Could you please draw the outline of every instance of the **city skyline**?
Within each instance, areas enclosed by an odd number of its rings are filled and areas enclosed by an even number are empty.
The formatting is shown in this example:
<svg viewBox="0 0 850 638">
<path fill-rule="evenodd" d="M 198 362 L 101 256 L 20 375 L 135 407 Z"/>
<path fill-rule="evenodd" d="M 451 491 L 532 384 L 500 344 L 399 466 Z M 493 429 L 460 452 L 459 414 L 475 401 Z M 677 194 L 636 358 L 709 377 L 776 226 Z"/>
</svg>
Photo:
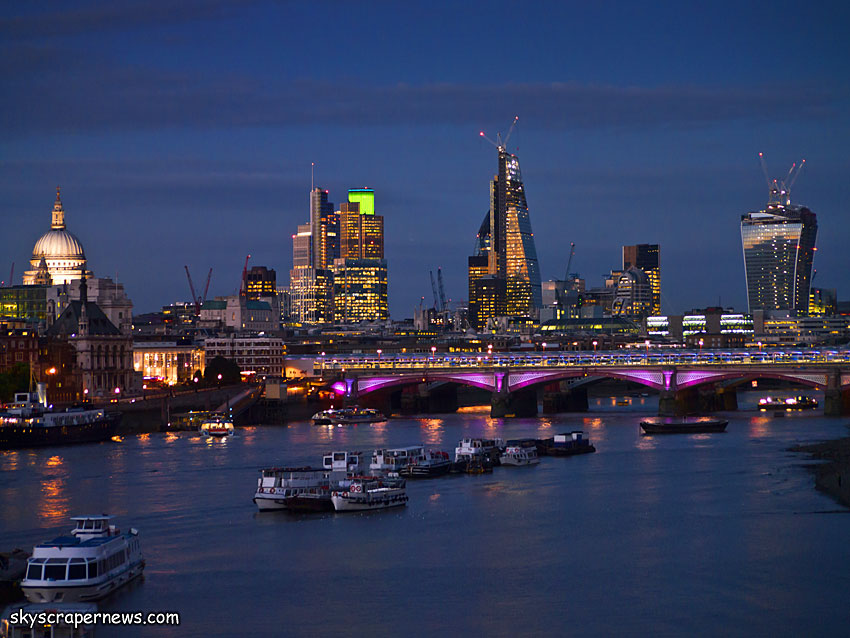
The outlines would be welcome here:
<svg viewBox="0 0 850 638">
<path fill-rule="evenodd" d="M 429 60 L 433 50 L 410 52 L 402 35 L 366 39 L 357 51 L 344 58 L 338 43 L 316 52 L 295 29 L 286 43 L 275 45 L 258 23 L 281 19 L 280 8 L 263 2 L 243 6 L 222 2 L 215 9 L 168 12 L 157 5 L 131 7 L 107 13 L 56 4 L 44 14 L 21 8 L 0 23 L 7 37 L 4 75 L 16 98 L 4 106 L 2 209 L 16 229 L 0 238 L 0 279 L 5 280 L 14 260 L 17 284 L 31 256 L 31 245 L 45 231 L 54 188 L 60 184 L 70 229 L 85 246 L 88 266 L 98 276 L 118 276 L 141 313 L 190 296 L 182 265 L 199 275 L 214 267 L 210 296 L 235 292 L 245 257 L 285 274 L 292 262 L 291 234 L 306 218 L 311 164 L 316 163 L 316 181 L 334 193 L 365 183 L 381 194 L 381 211 L 388 221 L 386 243 L 391 317 L 411 317 L 420 297 L 429 298 L 428 270 L 443 269 L 449 298 L 466 299 L 466 258 L 487 203 L 479 184 L 492 176 L 492 149 L 477 137 L 481 128 L 491 136 L 521 116 L 508 150 L 520 148 L 543 280 L 562 277 L 572 240 L 577 246 L 572 268 L 594 286 L 618 261 L 621 245 L 657 243 L 665 253 L 664 312 L 674 312 L 718 303 L 747 310 L 739 227 L 741 214 L 764 209 L 765 196 L 756 153 L 764 151 L 775 178 L 802 154 L 809 165 L 795 187 L 794 201 L 818 212 L 817 283 L 847 298 L 850 284 L 840 257 L 850 236 L 842 207 L 850 198 L 843 176 L 848 171 L 847 144 L 846 44 L 839 35 L 847 9 L 788 7 L 770 13 L 729 7 L 723 20 L 686 8 L 655 8 L 635 17 L 634 30 L 607 23 L 598 9 L 528 8 L 516 34 L 544 30 L 531 46 L 496 70 L 484 54 L 472 51 L 499 19 L 460 11 L 456 28 L 470 30 L 465 55 L 453 46 Z M 343 26 L 422 38 L 451 7 L 438 4 L 433 16 L 416 10 L 412 21 L 380 5 L 354 10 L 331 3 L 292 10 L 292 25 L 307 24 L 326 13 L 337 19 L 323 23 L 331 37 Z M 210 76 L 210 61 L 220 61 L 206 41 L 230 21 L 259 32 L 256 44 L 224 40 L 221 54 L 243 47 L 220 71 L 232 81 L 235 105 L 225 103 L 222 85 Z M 790 22 L 807 35 L 806 55 L 792 56 L 778 67 L 755 35 Z M 599 44 L 578 33 L 547 61 L 547 54 L 560 37 L 539 18 L 548 11 L 594 27 Z M 288 59 L 282 80 L 261 88 L 268 75 L 258 63 L 271 49 Z M 688 47 L 682 36 L 663 34 L 660 26 L 679 20 L 694 23 L 701 46 Z M 624 64 L 601 50 L 614 39 L 636 55 Z M 212 96 L 203 107 L 182 111 L 192 96 Z M 659 38 L 650 46 L 638 35 L 641 25 Z M 174 114 L 155 107 L 157 98 L 172 102 Z M 300 97 L 280 102 L 284 90 L 296 87 Z M 122 80 L 110 88 L 101 86 L 101 76 Z M 402 50 L 412 55 L 409 64 L 393 60 Z M 45 96 L 61 95 L 61 110 Z M 698 83 L 689 71 L 701 64 Z M 715 29 L 717 39 L 699 39 Z M 670 52 L 682 53 L 671 65 Z"/>
</svg>

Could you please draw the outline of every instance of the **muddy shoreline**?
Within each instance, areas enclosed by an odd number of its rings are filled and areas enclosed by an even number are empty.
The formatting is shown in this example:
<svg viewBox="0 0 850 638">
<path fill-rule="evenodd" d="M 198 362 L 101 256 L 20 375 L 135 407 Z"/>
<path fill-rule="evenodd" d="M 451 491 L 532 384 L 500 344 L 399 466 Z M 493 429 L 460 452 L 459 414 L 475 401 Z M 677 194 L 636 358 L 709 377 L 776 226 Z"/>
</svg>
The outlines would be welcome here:
<svg viewBox="0 0 850 638">
<path fill-rule="evenodd" d="M 815 478 L 815 485 L 817 489 L 827 494 L 846 507 L 850 508 L 850 436 L 840 439 L 811 444 L 797 445 L 789 448 L 790 451 L 808 454 L 811 458 L 825 462 L 808 465 Z"/>
</svg>

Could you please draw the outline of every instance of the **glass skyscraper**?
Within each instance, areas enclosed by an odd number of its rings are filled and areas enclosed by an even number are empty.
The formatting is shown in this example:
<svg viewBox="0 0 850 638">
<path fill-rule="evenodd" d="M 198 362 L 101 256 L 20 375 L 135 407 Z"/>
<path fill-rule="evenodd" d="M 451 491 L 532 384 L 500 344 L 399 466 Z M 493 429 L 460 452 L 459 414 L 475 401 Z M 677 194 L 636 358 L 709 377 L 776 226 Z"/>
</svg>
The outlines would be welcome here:
<svg viewBox="0 0 850 638">
<path fill-rule="evenodd" d="M 530 318 L 536 317 L 538 310 L 542 305 L 540 273 L 528 207 L 524 190 L 518 157 L 499 145 L 498 150 L 498 173 L 490 184 L 490 208 L 478 233 L 475 256 L 469 258 L 470 320 L 474 328 L 482 329 L 494 311 L 508 316 Z M 483 260 L 487 258 L 487 277 L 483 276 Z M 504 282 L 497 285 L 488 278 Z M 487 303 L 480 303 L 486 295 Z"/>
<path fill-rule="evenodd" d="M 741 231 L 749 311 L 759 310 L 772 311 L 794 311 L 800 314 L 806 314 L 808 310 L 812 268 L 817 232 L 817 219 L 815 214 L 806 207 L 791 205 L 789 194 L 784 184 L 777 188 L 775 181 L 767 208 L 762 211 L 749 213 L 741 217 Z"/>
</svg>

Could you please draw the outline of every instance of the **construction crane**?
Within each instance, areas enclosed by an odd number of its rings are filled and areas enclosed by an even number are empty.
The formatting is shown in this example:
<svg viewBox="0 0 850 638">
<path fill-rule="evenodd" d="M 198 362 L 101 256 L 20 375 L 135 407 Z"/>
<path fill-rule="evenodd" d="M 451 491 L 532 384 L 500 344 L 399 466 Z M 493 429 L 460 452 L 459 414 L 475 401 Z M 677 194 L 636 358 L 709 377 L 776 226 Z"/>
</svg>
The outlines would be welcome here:
<svg viewBox="0 0 850 638">
<path fill-rule="evenodd" d="M 201 302 L 202 306 L 206 301 L 212 273 L 213 269 L 212 270 L 212 266 L 209 271 L 204 290 L 203 296 Z"/>
<path fill-rule="evenodd" d="M 186 272 L 191 294 L 192 294 L 192 301 L 195 307 L 195 316 L 199 318 L 201 311 L 201 306 L 205 303 L 207 296 L 211 278 L 212 268 L 209 271 L 204 290 L 203 296 L 198 296 L 196 293 L 191 276 L 189 271 L 188 266 L 183 266 Z"/>
<path fill-rule="evenodd" d="M 445 313 L 447 311 L 448 307 L 444 291 L 443 280 L 442 276 L 441 267 L 438 267 L 438 282 L 440 305 L 440 310 Z"/>
<path fill-rule="evenodd" d="M 246 256 L 245 262 L 243 268 L 239 292 L 239 296 L 243 297 L 247 295 L 247 266 L 251 256 L 250 254 Z"/>
<path fill-rule="evenodd" d="M 497 135 L 496 141 L 494 141 L 485 135 L 484 131 L 479 131 L 479 136 L 483 138 L 494 146 L 500 150 L 506 150 L 508 141 L 515 129 L 518 120 L 518 116 L 515 116 L 515 118 L 511 125 L 508 133 L 503 141 L 500 131 Z"/>
<path fill-rule="evenodd" d="M 434 306 L 433 306 L 435 310 L 439 310 L 439 301 L 437 289 L 434 278 L 433 271 L 429 271 L 434 301 Z"/>
<path fill-rule="evenodd" d="M 771 180 L 763 154 L 760 151 L 759 156 L 761 167 L 770 193 L 769 203 L 784 205 L 790 204 L 790 198 L 791 190 L 807 160 L 802 159 L 799 165 L 794 161 L 785 179 L 780 181 L 776 179 Z M 780 195 L 785 201 L 780 199 Z"/>
<path fill-rule="evenodd" d="M 575 243 L 571 241 L 570 248 L 570 254 L 568 260 L 565 277 L 565 281 L 569 281 L 571 265 L 575 252 Z"/>
</svg>

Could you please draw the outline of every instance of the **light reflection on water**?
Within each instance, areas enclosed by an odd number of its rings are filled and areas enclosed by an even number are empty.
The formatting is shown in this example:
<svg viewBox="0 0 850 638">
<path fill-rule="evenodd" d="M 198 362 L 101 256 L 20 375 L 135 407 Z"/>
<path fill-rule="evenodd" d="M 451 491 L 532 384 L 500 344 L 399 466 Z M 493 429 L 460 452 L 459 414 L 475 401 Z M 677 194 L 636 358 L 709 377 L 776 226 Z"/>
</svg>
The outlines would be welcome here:
<svg viewBox="0 0 850 638">
<path fill-rule="evenodd" d="M 785 450 L 796 442 L 844 435 L 843 422 L 820 417 L 791 419 L 732 412 L 726 434 L 642 437 L 638 424 L 642 413 L 632 408 L 620 412 L 494 420 L 481 413 L 393 419 L 379 426 L 322 427 L 304 422 L 282 426 L 242 428 L 223 445 L 211 444 L 195 433 L 154 434 L 95 445 L 0 453 L 0 536 L 9 547 L 30 545 L 69 529 L 68 516 L 86 512 L 109 512 L 120 526 L 139 527 L 148 565 L 144 582 L 103 602 L 104 611 L 178 609 L 182 614 L 181 636 L 374 633 L 376 617 L 387 627 L 408 626 L 411 595 L 416 599 L 416 634 L 469 632 L 503 634 L 562 634 L 566 617 L 572 634 L 719 634 L 735 626 L 759 635 L 804 635 L 810 631 L 809 612 L 817 612 L 819 630 L 834 636 L 845 628 L 843 579 L 850 568 L 846 547 L 846 517 L 810 513 L 837 507 L 815 490 L 801 460 Z M 593 455 L 545 459 L 530 468 L 496 468 L 493 473 L 408 482 L 409 507 L 361 516 L 258 514 L 251 500 L 260 466 L 320 464 L 323 452 L 425 444 L 449 451 L 465 436 L 536 437 L 583 428 L 599 451 Z M 102 627 L 98 636 L 169 636 L 167 629 Z M 210 583 L 226 583 L 227 595 L 210 605 Z"/>
</svg>

